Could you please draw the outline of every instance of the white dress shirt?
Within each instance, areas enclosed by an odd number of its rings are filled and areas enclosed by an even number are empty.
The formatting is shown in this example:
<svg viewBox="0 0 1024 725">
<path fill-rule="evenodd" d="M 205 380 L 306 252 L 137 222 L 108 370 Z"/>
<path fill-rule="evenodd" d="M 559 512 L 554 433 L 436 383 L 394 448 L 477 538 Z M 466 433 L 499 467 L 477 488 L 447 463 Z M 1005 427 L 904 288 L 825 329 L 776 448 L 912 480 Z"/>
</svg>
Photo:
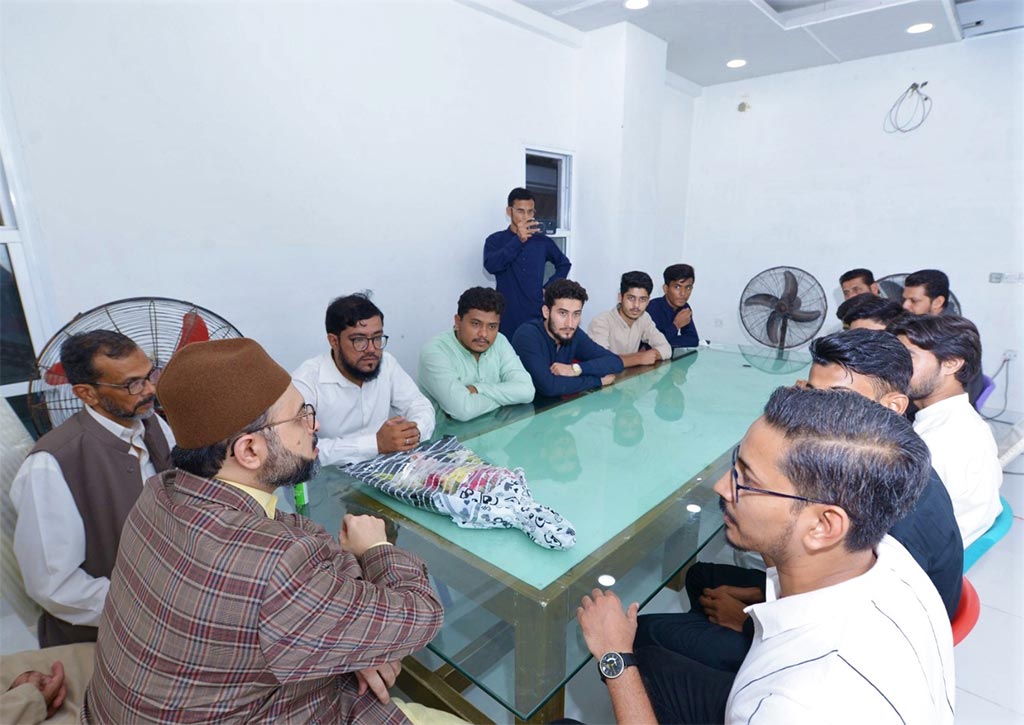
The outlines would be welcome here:
<svg viewBox="0 0 1024 725">
<path fill-rule="evenodd" d="M 417 424 L 421 439 L 425 441 L 432 435 L 435 425 L 434 407 L 392 355 L 383 351 L 378 377 L 359 386 L 342 376 L 329 352 L 303 362 L 292 374 L 293 382 L 308 404 L 315 406 L 320 424 L 319 437 L 320 460 L 323 465 L 344 464 L 367 460 L 379 454 L 376 434 L 385 421 L 394 416 L 402 416 Z"/>
<path fill-rule="evenodd" d="M 904 547 L 887 534 L 876 549 L 877 561 L 867 573 L 841 583 L 809 592 L 778 598 L 779 584 L 776 568 L 768 568 L 766 602 L 745 608 L 756 625 L 753 643 L 733 683 L 726 709 L 726 723 L 927 723 L 931 725 L 953 722 L 955 684 L 951 629 L 945 608 L 934 586 Z"/>
<path fill-rule="evenodd" d="M 108 577 L 92 577 L 81 566 L 85 559 L 86 547 L 84 523 L 56 458 L 45 452 L 35 452 L 26 458 L 15 477 L 10 492 L 12 502 L 18 514 L 15 528 L 13 546 L 28 594 L 53 616 L 75 625 L 98 626 L 109 585 Z M 131 445 L 131 451 L 140 461 L 140 490 L 146 480 L 157 473 L 143 438 L 145 430 L 142 421 L 135 421 L 132 427 L 126 428 L 86 407 L 87 413 L 108 431 Z M 158 417 L 158 422 L 170 448 L 174 447 L 174 437 L 168 425 Z"/>
<path fill-rule="evenodd" d="M 968 395 L 964 393 L 941 401 L 918 411 L 913 424 L 914 429 L 927 445 L 931 455 L 933 467 L 948 489 L 965 548 L 982 535 L 993 523 L 1001 511 L 999 492 L 1003 477 L 998 458 L 998 450 L 990 428 L 969 402 Z"/>
</svg>

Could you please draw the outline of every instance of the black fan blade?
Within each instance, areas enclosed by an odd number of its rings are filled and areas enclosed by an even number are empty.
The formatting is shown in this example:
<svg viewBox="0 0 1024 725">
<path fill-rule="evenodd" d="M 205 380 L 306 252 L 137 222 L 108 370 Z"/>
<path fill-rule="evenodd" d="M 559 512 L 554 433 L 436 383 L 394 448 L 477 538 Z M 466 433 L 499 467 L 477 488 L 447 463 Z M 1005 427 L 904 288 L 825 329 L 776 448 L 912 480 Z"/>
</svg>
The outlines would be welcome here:
<svg viewBox="0 0 1024 725">
<path fill-rule="evenodd" d="M 766 325 L 767 333 L 770 343 L 778 346 L 780 338 L 782 326 L 785 320 L 785 315 L 774 310 L 769 316 Z"/>
<path fill-rule="evenodd" d="M 789 269 L 784 270 L 785 284 L 785 288 L 781 299 L 791 307 L 794 307 L 794 302 L 797 298 L 798 286 L 797 280 L 795 276 Z"/>
<path fill-rule="evenodd" d="M 759 293 L 750 296 L 744 301 L 744 305 L 758 305 L 772 308 L 776 307 L 779 301 L 775 296 L 764 293 Z"/>
<path fill-rule="evenodd" d="M 903 286 L 891 280 L 881 280 L 879 284 L 881 295 L 885 298 L 899 302 L 902 300 L 902 296 Z"/>
<path fill-rule="evenodd" d="M 823 314 L 819 311 L 809 310 L 800 310 L 791 310 L 787 315 L 789 319 L 798 322 L 811 322 L 819 318 Z"/>
</svg>

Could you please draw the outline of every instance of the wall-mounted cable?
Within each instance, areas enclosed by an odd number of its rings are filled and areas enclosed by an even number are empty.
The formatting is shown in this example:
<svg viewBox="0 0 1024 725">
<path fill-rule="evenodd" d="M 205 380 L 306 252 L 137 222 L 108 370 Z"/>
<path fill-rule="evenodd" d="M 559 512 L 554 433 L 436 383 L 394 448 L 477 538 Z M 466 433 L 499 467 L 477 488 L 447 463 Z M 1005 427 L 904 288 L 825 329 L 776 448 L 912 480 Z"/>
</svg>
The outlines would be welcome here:
<svg viewBox="0 0 1024 725">
<path fill-rule="evenodd" d="M 883 126 L 885 133 L 907 133 L 921 126 L 931 112 L 932 102 L 931 98 L 921 90 L 929 83 L 926 81 L 922 83 L 913 82 L 909 87 L 894 103 L 887 114 Z"/>
</svg>

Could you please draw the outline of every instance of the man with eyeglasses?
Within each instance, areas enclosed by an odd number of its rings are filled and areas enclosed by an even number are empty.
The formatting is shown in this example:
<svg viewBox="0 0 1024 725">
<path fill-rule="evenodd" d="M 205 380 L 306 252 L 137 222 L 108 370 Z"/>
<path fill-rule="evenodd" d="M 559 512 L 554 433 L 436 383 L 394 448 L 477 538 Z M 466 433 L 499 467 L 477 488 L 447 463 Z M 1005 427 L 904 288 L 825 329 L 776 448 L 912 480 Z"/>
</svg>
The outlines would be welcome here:
<svg viewBox="0 0 1024 725">
<path fill-rule="evenodd" d="M 161 372 L 131 338 L 117 332 L 97 330 L 70 336 L 60 347 L 61 366 L 74 395 L 84 404 L 83 409 L 39 439 L 17 473 L 9 492 L 18 515 L 14 533 L 14 549 L 28 593 L 43 608 L 36 633 L 42 647 L 95 640 L 124 521 L 139 495 L 146 479 L 170 467 L 170 449 L 175 443 L 170 429 L 154 411 L 156 382 Z"/>
<path fill-rule="evenodd" d="M 584 599 L 577 613 L 583 635 L 608 686 L 618 722 L 706 723 L 711 722 L 907 722 L 952 723 L 955 684 L 951 629 L 943 603 L 929 579 L 907 550 L 886 532 L 914 506 L 928 480 L 929 451 L 904 417 L 856 392 L 778 388 L 741 441 L 730 468 L 714 485 L 723 514 L 727 541 L 736 548 L 760 552 L 768 562 L 766 601 L 746 608 L 754 623 L 753 642 L 737 674 L 718 670 L 662 647 L 634 647 L 638 604 L 633 602 L 625 612 L 617 595 L 596 589 Z"/>
<path fill-rule="evenodd" d="M 381 518 L 345 514 L 336 538 L 305 517 L 276 510 L 277 491 L 314 477 L 318 469 L 318 412 L 305 401 L 288 374 L 252 339 L 234 339 L 195 343 L 179 350 L 168 364 L 157 390 L 178 442 L 171 454 L 176 467 L 149 481 L 126 522 L 96 648 L 95 671 L 85 695 L 81 716 L 83 722 L 403 723 L 412 718 L 410 706 L 391 699 L 388 690 L 399 671 L 401 658 L 425 646 L 439 631 L 444 613 L 430 585 L 423 561 L 389 543 Z"/>
<path fill-rule="evenodd" d="M 323 465 L 344 464 L 367 460 L 381 454 L 411 450 L 431 436 L 435 425 L 435 409 L 394 357 L 384 351 L 389 337 L 383 334 L 383 312 L 363 294 L 354 294 L 335 299 L 327 308 L 325 324 L 330 351 L 305 361 L 292 373 L 293 381 L 305 400 L 318 409 L 321 423 L 320 460 Z"/>
</svg>

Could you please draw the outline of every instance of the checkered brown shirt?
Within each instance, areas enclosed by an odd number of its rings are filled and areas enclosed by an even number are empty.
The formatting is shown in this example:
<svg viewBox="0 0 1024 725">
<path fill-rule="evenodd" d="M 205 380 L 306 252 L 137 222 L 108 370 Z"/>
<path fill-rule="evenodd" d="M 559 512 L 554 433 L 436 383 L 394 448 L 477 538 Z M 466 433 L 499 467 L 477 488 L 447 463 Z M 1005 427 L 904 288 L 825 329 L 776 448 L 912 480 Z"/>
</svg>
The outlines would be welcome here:
<svg viewBox="0 0 1024 725">
<path fill-rule="evenodd" d="M 224 483 L 173 470 L 150 479 L 125 525 L 97 642 L 95 674 L 87 691 L 81 716 L 82 722 L 259 722 L 404 723 L 406 717 L 393 705 L 381 705 L 371 693 L 358 697 L 355 670 L 401 658 L 425 646 L 440 629 L 443 611 L 429 584 L 424 564 L 415 556 L 386 545 L 369 550 L 360 563 L 320 527 L 299 515 L 279 513 L 271 520 L 252 498 Z"/>
</svg>

